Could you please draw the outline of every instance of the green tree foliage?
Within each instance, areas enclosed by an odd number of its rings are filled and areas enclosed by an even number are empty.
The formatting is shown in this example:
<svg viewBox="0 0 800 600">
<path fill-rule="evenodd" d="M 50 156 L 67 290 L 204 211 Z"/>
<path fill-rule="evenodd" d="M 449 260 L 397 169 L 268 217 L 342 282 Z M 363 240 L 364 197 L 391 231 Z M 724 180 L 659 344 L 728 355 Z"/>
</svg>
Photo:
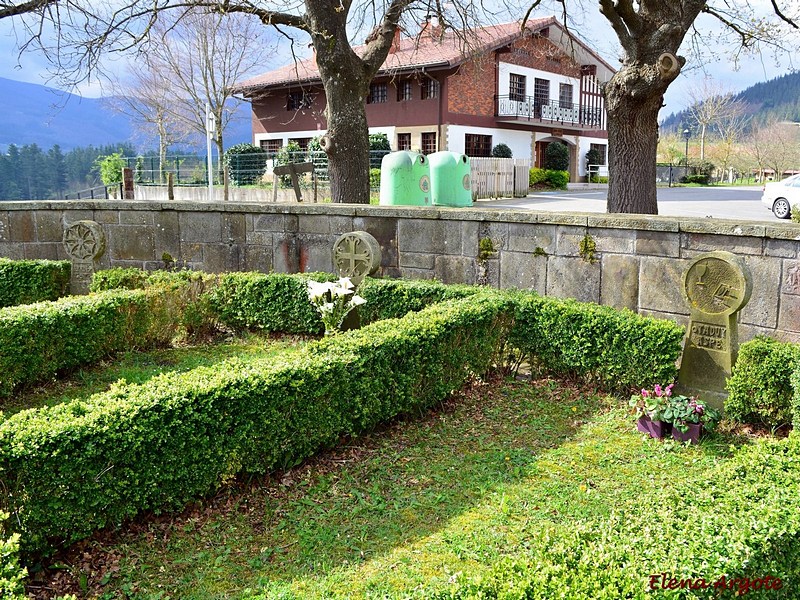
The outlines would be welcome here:
<svg viewBox="0 0 800 600">
<path fill-rule="evenodd" d="M 491 153 L 492 157 L 501 158 L 513 158 L 513 153 L 509 146 L 503 143 L 499 143 L 493 148 Z"/>
<path fill-rule="evenodd" d="M 569 150 L 567 146 L 560 142 L 553 142 L 548 144 L 545 151 L 544 168 L 550 170 L 568 171 L 569 167 Z"/>
<path fill-rule="evenodd" d="M 263 176 L 268 155 L 262 148 L 249 143 L 241 143 L 231 147 L 224 153 L 224 161 L 229 170 L 229 175 L 231 182 L 235 185 L 251 185 L 257 183 Z"/>
<path fill-rule="evenodd" d="M 99 172 L 101 180 L 105 185 L 110 185 L 117 184 L 122 182 L 122 175 L 123 169 L 126 165 L 125 161 L 122 156 L 121 152 L 117 152 L 109 155 L 100 157 L 96 160 L 95 165 Z"/>
</svg>

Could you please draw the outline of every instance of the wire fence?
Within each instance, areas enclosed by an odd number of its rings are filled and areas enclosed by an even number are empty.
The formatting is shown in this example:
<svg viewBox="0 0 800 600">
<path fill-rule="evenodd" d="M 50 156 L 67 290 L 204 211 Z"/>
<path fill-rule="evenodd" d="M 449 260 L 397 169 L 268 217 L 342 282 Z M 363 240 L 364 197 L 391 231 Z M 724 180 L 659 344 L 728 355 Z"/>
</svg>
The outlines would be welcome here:
<svg viewBox="0 0 800 600">
<path fill-rule="evenodd" d="M 245 153 L 223 155 L 222 164 L 217 156 L 212 159 L 213 183 L 222 184 L 224 170 L 227 166 L 230 186 L 258 186 L 271 187 L 274 179 L 272 171 L 274 167 L 291 163 L 311 162 L 317 182 L 323 184 L 329 182 L 328 169 L 328 158 L 324 151 L 278 152 L 257 151 Z M 162 160 L 157 156 L 124 157 L 125 165 L 134 172 L 134 182 L 138 185 L 165 185 L 168 181 L 170 173 L 174 185 L 208 185 L 207 157 L 203 155 L 174 155 Z M 390 151 L 370 151 L 370 169 L 380 169 L 382 157 Z M 301 186 L 311 184 L 311 175 L 307 174 L 299 178 Z M 287 175 L 282 178 L 282 185 L 290 185 Z"/>
</svg>

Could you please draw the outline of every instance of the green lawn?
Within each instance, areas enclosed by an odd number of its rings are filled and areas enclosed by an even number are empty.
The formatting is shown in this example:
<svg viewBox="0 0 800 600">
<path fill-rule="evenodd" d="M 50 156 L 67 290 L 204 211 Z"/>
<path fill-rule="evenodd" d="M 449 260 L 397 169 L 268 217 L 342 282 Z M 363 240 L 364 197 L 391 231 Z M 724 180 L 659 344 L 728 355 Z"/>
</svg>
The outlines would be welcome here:
<svg viewBox="0 0 800 600">
<path fill-rule="evenodd" d="M 398 422 L 273 478 L 241 483 L 177 516 L 141 519 L 120 533 L 104 534 L 57 559 L 70 567 L 52 575 L 60 592 L 72 591 L 87 597 L 155 599 L 270 598 L 393 598 L 430 596 L 430 592 L 487 572 L 499 559 L 523 557 L 550 532 L 570 532 L 575 524 L 603 520 L 644 495 L 665 488 L 665 473 L 680 471 L 686 480 L 701 481 L 730 456 L 732 437 L 710 436 L 697 448 L 645 439 L 635 431 L 632 418 L 618 401 L 550 380 L 495 381 L 468 390 L 432 413 Z"/>
<path fill-rule="evenodd" d="M 23 409 L 51 406 L 107 390 L 109 386 L 122 380 L 131 383 L 142 383 L 164 372 L 185 372 L 200 366 L 209 366 L 230 358 L 237 357 L 244 359 L 274 356 L 302 345 L 302 339 L 288 336 L 283 338 L 254 334 L 245 334 L 212 343 L 183 344 L 175 347 L 145 351 L 130 351 L 89 367 L 79 369 L 65 377 L 19 392 L 8 398 L 0 398 L 0 410 L 6 418 Z"/>
</svg>

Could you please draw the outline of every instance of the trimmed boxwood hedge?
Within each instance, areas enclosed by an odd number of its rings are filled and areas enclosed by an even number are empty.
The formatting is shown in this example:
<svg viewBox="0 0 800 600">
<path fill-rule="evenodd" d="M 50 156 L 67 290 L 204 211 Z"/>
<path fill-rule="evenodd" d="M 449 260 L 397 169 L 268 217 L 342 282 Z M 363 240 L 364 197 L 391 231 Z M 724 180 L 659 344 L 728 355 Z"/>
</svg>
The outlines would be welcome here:
<svg viewBox="0 0 800 600">
<path fill-rule="evenodd" d="M 586 600 L 648 599 L 662 595 L 677 598 L 726 598 L 741 595 L 742 581 L 726 592 L 712 586 L 724 575 L 726 584 L 737 578 L 779 577 L 783 583 L 783 592 L 748 589 L 747 597 L 795 598 L 800 574 L 800 513 L 797 509 L 797 499 L 800 494 L 800 435 L 781 440 L 763 440 L 741 448 L 706 481 L 670 481 L 658 493 L 643 495 L 622 509 L 611 508 L 611 516 L 530 531 L 526 561 L 501 561 L 488 576 L 473 579 L 467 574 L 449 590 L 419 595 L 440 600 L 460 600 L 469 598 L 549 600 L 555 598 Z M 712 584 L 711 588 L 669 591 L 660 589 L 662 572 L 678 579 L 704 579 Z M 650 575 L 657 575 L 657 590 L 649 590 Z"/>
<path fill-rule="evenodd" d="M 121 290 L 86 296 L 73 296 L 54 301 L 0 308 L 0 396 L 11 394 L 16 387 L 45 380 L 65 370 L 92 363 L 116 351 L 148 346 L 170 340 L 175 330 L 168 293 L 160 290 Z"/>
<path fill-rule="evenodd" d="M 23 585 L 24 580 L 27 575 L 27 570 L 20 565 L 18 553 L 19 549 L 19 534 L 13 534 L 10 538 L 6 539 L 0 536 L 0 597 L 4 600 L 25 600 Z M 8 514 L 0 512 L 0 525 L 8 516 Z"/>
<path fill-rule="evenodd" d="M 517 311 L 509 342 L 550 373 L 560 376 L 591 379 L 611 390 L 625 391 L 673 382 L 677 374 L 676 362 L 680 355 L 684 329 L 672 322 L 637 315 L 627 310 L 620 311 L 606 306 L 541 296 L 528 293 L 516 294 Z"/>
<path fill-rule="evenodd" d="M 792 404 L 793 412 L 793 430 L 800 432 L 800 364 L 794 370 L 791 376 L 791 383 L 793 390 L 793 400 Z"/>
<path fill-rule="evenodd" d="M 461 386 L 470 373 L 486 370 L 508 329 L 512 308 L 508 298 L 496 293 L 435 305 L 401 319 L 384 321 L 323 341 L 283 363 L 267 360 L 247 362 L 237 361 L 180 374 L 164 374 L 143 385 L 123 385 L 94 396 L 49 408 L 19 412 L 0 424 L 0 487 L 6 490 L 11 527 L 22 534 L 23 551 L 38 553 L 75 541 L 108 524 L 115 524 L 142 511 L 172 509 L 212 490 L 238 471 L 257 473 L 294 464 L 345 435 L 355 434 L 402 412 L 420 410 L 444 399 L 449 392 Z"/>
<path fill-rule="evenodd" d="M 71 274 L 71 265 L 69 261 L 31 260 L 12 260 L 0 257 L 0 307 L 4 307 L 57 299 L 68 294 Z"/>
<path fill-rule="evenodd" d="M 739 422 L 763 424 L 775 427 L 791 423 L 793 419 L 793 394 L 790 377 L 795 368 L 800 364 L 800 345 L 782 342 L 766 337 L 758 337 L 741 345 L 736 363 L 727 382 L 729 395 L 724 405 L 726 416 Z"/>
</svg>

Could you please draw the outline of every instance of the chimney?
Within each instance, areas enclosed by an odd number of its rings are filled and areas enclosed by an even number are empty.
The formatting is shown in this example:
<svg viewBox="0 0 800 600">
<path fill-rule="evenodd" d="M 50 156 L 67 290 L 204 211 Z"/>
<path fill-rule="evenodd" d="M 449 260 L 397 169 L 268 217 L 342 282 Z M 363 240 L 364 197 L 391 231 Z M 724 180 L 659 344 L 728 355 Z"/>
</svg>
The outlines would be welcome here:
<svg viewBox="0 0 800 600">
<path fill-rule="evenodd" d="M 400 45 L 401 38 L 402 32 L 399 26 L 394 30 L 393 39 L 389 49 L 389 53 L 395 53 L 399 49 Z"/>
</svg>

